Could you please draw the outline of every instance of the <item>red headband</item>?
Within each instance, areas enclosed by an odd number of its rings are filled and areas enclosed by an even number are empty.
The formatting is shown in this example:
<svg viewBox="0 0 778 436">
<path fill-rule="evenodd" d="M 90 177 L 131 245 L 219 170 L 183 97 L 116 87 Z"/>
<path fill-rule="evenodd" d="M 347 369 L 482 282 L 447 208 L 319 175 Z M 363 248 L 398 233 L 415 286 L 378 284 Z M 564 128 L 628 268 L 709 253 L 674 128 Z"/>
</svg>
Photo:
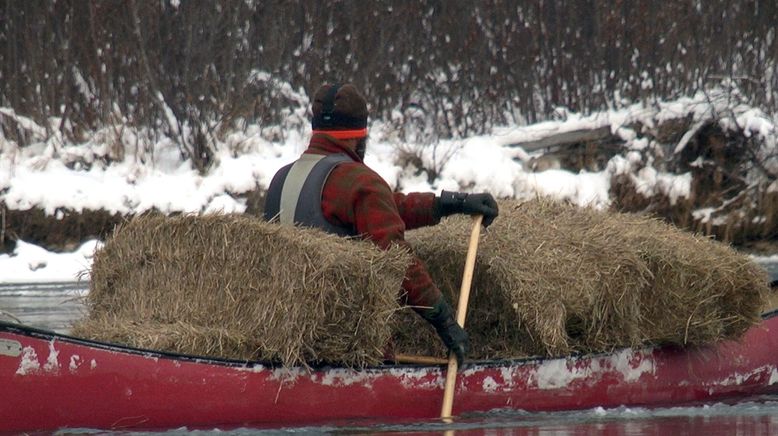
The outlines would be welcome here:
<svg viewBox="0 0 778 436">
<path fill-rule="evenodd" d="M 362 129 L 350 130 L 313 130 L 312 133 L 315 134 L 325 134 L 330 136 L 336 139 L 342 140 L 351 139 L 356 139 L 363 138 L 367 136 L 367 127 Z"/>
</svg>

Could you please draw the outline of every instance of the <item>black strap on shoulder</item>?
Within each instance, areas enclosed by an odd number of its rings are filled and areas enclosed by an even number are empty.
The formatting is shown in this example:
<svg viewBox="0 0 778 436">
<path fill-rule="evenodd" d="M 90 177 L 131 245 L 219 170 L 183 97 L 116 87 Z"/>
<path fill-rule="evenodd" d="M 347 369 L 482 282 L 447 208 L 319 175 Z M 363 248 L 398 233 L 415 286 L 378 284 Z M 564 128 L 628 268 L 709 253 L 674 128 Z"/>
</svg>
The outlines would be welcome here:
<svg viewBox="0 0 778 436">
<path fill-rule="evenodd" d="M 328 232 L 343 236 L 354 236 L 357 232 L 351 227 L 342 227 L 334 225 L 325 218 L 321 206 L 321 202 L 324 185 L 333 169 L 342 162 L 354 161 L 348 156 L 341 153 L 327 156 L 314 165 L 306 177 L 304 181 L 297 200 L 293 220 L 296 225 L 319 228 Z M 265 207 L 265 219 L 269 221 L 276 220 L 281 213 L 280 208 L 283 188 L 290 171 L 294 163 L 282 168 L 274 177 L 268 189 Z"/>
<path fill-rule="evenodd" d="M 323 213 L 321 205 L 323 189 L 327 179 L 334 168 L 341 163 L 346 162 L 353 161 L 351 158 L 343 154 L 336 154 L 328 156 L 317 163 L 313 168 L 304 183 L 297 204 L 294 218 L 294 222 L 306 226 L 319 228 L 328 232 L 343 236 L 351 236 L 355 235 L 354 229 L 350 226 L 346 227 L 335 226 L 326 219 Z"/>
</svg>

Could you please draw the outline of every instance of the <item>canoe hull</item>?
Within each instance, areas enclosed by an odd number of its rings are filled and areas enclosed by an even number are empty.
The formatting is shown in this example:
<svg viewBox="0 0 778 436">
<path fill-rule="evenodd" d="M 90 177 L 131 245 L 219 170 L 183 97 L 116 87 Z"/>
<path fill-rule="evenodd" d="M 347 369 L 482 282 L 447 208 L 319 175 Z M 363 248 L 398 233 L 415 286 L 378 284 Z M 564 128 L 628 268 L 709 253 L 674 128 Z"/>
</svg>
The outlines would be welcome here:
<svg viewBox="0 0 778 436">
<path fill-rule="evenodd" d="M 341 368 L 287 369 L 258 364 L 158 353 L 93 342 L 10 324 L 0 324 L 0 376 L 6 401 L 0 402 L 0 431 L 53 430 L 63 428 L 130 429 L 207 428 L 220 427 L 305 425 L 356 419 L 387 420 L 427 419 L 438 416 L 442 400 L 445 369 L 437 366 L 404 365 L 375 367 L 359 371 Z M 762 323 L 750 329 L 739 342 L 725 341 L 709 347 L 691 350 L 671 347 L 620 350 L 607 354 L 490 362 L 465 365 L 458 376 L 454 409 L 454 415 L 498 409 L 520 409 L 530 411 L 552 411 L 624 406 L 669 406 L 721 401 L 778 392 L 778 315 L 767 315 Z"/>
</svg>

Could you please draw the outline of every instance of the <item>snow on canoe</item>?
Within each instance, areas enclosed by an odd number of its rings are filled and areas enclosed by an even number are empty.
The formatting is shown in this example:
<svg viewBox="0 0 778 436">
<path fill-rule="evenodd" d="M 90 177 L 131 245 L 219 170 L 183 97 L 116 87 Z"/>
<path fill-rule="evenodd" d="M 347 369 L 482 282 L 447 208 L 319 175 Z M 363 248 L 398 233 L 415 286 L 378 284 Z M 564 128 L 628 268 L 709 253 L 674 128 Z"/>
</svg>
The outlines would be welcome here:
<svg viewBox="0 0 778 436">
<path fill-rule="evenodd" d="M 84 340 L 16 324 L 0 323 L 0 380 L 4 398 L 0 405 L 0 431 L 54 430 L 64 428 L 125 429 L 213 428 L 293 426 L 357 419 L 392 420 L 426 419 L 438 416 L 442 400 L 445 371 L 444 365 L 386 365 L 359 370 L 331 367 L 309 369 L 276 367 L 258 363 L 203 358 L 149 351 Z M 498 409 L 521 409 L 531 411 L 551 411 L 621 406 L 665 406 L 734 400 L 778 391 L 778 312 L 770 312 L 738 342 L 726 341 L 704 348 L 657 347 L 640 349 L 622 349 L 606 354 L 466 363 L 457 378 L 454 415 Z"/>
</svg>

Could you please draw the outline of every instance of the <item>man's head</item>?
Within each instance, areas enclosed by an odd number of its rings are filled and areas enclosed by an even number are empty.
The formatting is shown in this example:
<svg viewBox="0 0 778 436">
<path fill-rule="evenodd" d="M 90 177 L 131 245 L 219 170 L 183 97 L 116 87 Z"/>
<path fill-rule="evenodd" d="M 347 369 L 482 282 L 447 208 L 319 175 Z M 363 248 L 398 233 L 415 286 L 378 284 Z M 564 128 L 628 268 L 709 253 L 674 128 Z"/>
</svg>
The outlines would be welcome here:
<svg viewBox="0 0 778 436">
<path fill-rule="evenodd" d="M 335 138 L 355 146 L 355 150 L 360 157 L 364 157 L 367 134 L 367 121 L 368 113 L 366 100 L 352 84 L 339 85 L 325 84 L 318 89 L 314 95 L 312 107 L 312 128 L 315 133 L 325 133 Z"/>
</svg>

